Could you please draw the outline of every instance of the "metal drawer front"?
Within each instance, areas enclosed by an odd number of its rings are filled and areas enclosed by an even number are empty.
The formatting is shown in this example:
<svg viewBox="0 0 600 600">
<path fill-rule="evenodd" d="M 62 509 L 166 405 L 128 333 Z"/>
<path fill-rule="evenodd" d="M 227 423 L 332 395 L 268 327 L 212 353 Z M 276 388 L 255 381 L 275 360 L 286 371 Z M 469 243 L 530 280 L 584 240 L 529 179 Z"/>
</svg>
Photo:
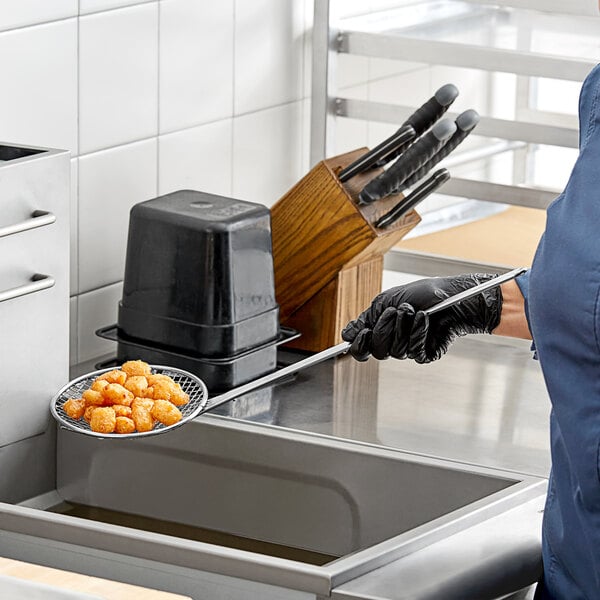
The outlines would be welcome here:
<svg viewBox="0 0 600 600">
<path fill-rule="evenodd" d="M 68 353 L 69 333 L 68 300 L 69 226 L 69 153 L 48 151 L 29 158 L 0 164 L 0 415 L 0 447 L 43 433 L 50 423 L 49 404 L 52 394 L 68 380 Z"/>
<path fill-rule="evenodd" d="M 2 384 L 0 388 L 0 411 L 2 418 L 0 429 L 0 447 L 46 431 L 50 419 L 48 407 L 54 391 L 62 385 L 68 376 L 61 364 L 57 362 L 57 356 L 63 356 L 68 342 L 68 328 L 63 326 L 59 335 L 56 323 L 68 324 L 68 307 L 63 305 L 61 287 L 55 286 L 0 302 L 0 329 L 2 340 L 0 347 L 0 362 L 2 374 Z"/>
</svg>

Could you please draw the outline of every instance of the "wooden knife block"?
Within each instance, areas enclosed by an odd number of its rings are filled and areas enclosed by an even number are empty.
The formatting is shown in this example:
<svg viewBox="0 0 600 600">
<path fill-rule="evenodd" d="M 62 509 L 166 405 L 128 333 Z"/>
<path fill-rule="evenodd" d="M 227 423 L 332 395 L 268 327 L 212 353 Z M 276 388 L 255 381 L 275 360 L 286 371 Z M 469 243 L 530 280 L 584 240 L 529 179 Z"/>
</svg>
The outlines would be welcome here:
<svg viewBox="0 0 600 600">
<path fill-rule="evenodd" d="M 381 290 L 383 267 L 383 255 L 421 221 L 414 209 L 386 229 L 377 229 L 372 224 L 395 205 L 403 196 L 397 194 L 368 205 L 358 205 L 358 194 L 371 179 L 381 173 L 382 169 L 374 169 L 361 173 L 342 185 L 337 176 L 340 171 L 366 152 L 368 148 L 362 148 L 320 162 L 278 201 L 271 207 L 271 224 L 276 295 L 280 310 L 281 324 L 297 329 L 302 335 L 288 345 L 295 348 L 311 351 L 320 351 L 341 341 L 340 333 L 345 324 L 360 313 Z"/>
</svg>

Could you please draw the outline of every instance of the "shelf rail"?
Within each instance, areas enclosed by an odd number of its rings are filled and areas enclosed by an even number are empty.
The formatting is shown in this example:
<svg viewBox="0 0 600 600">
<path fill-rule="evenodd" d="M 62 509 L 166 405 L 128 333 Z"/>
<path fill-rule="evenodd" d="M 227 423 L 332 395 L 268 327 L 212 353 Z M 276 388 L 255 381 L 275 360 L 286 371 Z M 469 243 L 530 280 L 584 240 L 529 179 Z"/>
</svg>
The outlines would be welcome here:
<svg viewBox="0 0 600 600">
<path fill-rule="evenodd" d="M 486 117 L 482 117 L 476 128 L 475 135 L 537 144 L 541 144 L 573 148 L 578 148 L 578 129 L 526 121 L 519 121 Z M 397 105 L 343 98 L 335 98 L 335 116 L 378 122 L 385 122 L 393 124 L 401 123 L 414 112 L 415 107 Z M 459 115 L 449 111 L 445 116 L 453 118 Z"/>
<path fill-rule="evenodd" d="M 454 42 L 412 38 L 407 34 L 401 35 L 346 30 L 342 30 L 337 34 L 338 52 L 377 58 L 385 57 L 389 59 L 414 61 L 414 57 L 419 57 L 418 62 L 507 73 L 532 77 L 541 77 L 581 82 L 597 63 L 595 60 L 578 59 L 559 56 L 538 54 L 515 50 L 494 48 Z"/>
</svg>

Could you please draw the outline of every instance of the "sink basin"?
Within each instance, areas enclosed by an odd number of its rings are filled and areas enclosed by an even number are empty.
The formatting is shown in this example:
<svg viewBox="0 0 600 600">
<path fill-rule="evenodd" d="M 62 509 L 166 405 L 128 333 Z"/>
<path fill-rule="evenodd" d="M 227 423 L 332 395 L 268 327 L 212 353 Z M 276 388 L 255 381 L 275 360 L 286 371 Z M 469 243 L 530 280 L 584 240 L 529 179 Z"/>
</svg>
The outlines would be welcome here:
<svg viewBox="0 0 600 600">
<path fill-rule="evenodd" d="M 260 598 L 313 598 L 317 595 L 330 595 L 333 588 L 543 494 L 546 480 L 407 453 L 382 447 L 207 415 L 169 434 L 138 440 L 99 440 L 63 430 L 58 431 L 57 464 L 57 492 L 42 510 L 0 504 L 0 528 L 12 533 L 11 549 L 36 543 L 46 546 L 45 560 L 52 562 L 52 552 L 67 552 L 70 560 L 91 574 L 102 575 L 102 561 L 137 565 L 137 570 L 119 572 L 122 579 L 132 583 L 148 582 L 149 568 L 157 587 L 198 597 L 249 598 L 249 585 L 258 586 Z M 0 553 L 9 542 L 0 535 Z M 227 588 L 222 597 L 216 590 Z M 34 543 L 32 536 L 44 539 Z"/>
</svg>

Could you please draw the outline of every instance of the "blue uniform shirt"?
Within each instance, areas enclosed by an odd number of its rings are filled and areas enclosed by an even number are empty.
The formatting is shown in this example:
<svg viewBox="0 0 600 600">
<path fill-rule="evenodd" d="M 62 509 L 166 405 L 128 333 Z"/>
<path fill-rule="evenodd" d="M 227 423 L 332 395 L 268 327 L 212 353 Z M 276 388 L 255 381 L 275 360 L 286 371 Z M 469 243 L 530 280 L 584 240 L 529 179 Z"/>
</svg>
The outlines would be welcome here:
<svg viewBox="0 0 600 600">
<path fill-rule="evenodd" d="M 536 350 L 552 404 L 550 422 L 552 465 L 543 525 L 544 598 L 567 600 L 600 600 L 600 64 L 587 77 L 582 87 L 579 106 L 580 152 L 565 190 L 548 208 L 546 229 L 538 247 L 531 270 L 517 280 L 526 301 L 526 311 Z"/>
</svg>

